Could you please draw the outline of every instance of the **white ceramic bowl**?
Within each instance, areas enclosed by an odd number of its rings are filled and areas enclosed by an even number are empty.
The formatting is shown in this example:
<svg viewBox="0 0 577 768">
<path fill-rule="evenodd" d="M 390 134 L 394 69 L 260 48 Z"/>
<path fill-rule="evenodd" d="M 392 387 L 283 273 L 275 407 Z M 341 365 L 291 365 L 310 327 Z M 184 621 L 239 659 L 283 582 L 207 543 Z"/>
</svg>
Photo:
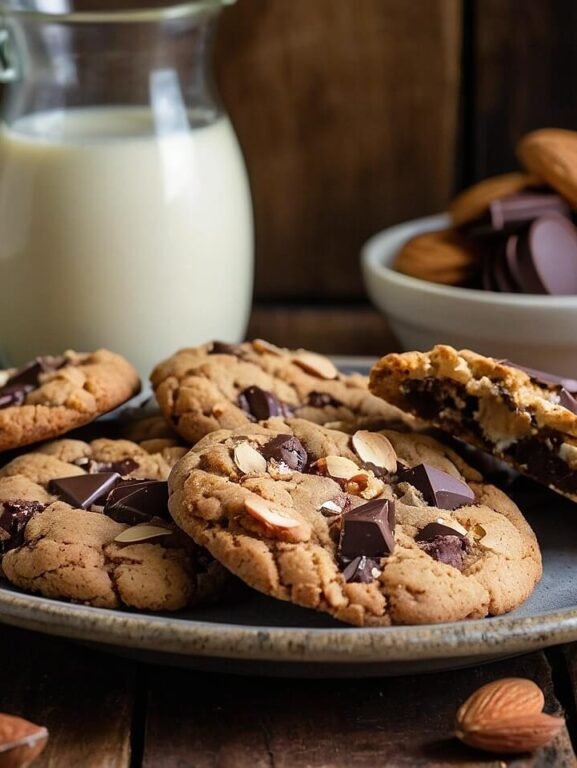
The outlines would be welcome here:
<svg viewBox="0 0 577 768">
<path fill-rule="evenodd" d="M 577 296 L 557 297 L 500 293 L 438 285 L 395 272 L 390 267 L 402 245 L 415 235 L 447 226 L 449 219 L 447 215 L 438 215 L 415 220 L 387 229 L 371 238 L 362 249 L 362 264 L 364 279 L 370 298 L 387 317 L 404 350 L 426 350 L 438 343 L 446 343 L 458 348 L 467 348 L 489 356 L 509 359 L 521 364 L 562 375 L 577 377 Z"/>
</svg>

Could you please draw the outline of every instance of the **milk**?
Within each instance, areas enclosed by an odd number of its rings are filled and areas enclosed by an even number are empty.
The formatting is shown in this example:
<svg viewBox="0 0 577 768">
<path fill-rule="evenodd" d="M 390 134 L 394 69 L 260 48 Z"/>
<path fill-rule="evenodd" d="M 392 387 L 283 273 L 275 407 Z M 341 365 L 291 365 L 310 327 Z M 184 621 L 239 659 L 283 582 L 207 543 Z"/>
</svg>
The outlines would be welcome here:
<svg viewBox="0 0 577 768">
<path fill-rule="evenodd" d="M 214 338 L 237 342 L 243 336 L 250 307 L 252 284 L 253 234 L 250 194 L 242 157 L 230 123 L 224 117 L 209 125 L 155 137 L 151 113 L 144 109 L 100 108 L 41 113 L 18 121 L 0 132 L 0 347 L 11 363 L 20 363 L 42 353 L 55 353 L 67 348 L 89 350 L 104 346 L 126 355 L 146 376 L 153 364 L 180 348 Z"/>
</svg>

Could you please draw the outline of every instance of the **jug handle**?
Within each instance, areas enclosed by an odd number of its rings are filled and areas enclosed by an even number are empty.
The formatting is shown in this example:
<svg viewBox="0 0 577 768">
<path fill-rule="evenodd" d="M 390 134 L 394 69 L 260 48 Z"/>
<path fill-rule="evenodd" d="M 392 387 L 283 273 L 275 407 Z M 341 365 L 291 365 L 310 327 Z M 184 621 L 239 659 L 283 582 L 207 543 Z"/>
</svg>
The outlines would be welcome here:
<svg viewBox="0 0 577 768">
<path fill-rule="evenodd" d="M 18 79 L 19 73 L 16 50 L 12 34 L 8 28 L 0 26 L 0 83 L 9 83 Z"/>
</svg>

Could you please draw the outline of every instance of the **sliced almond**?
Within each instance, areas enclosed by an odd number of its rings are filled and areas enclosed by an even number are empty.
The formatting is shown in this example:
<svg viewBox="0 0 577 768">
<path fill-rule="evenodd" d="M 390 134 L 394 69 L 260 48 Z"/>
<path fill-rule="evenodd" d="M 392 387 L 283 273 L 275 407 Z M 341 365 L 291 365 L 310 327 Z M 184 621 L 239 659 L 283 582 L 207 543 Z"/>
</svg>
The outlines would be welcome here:
<svg viewBox="0 0 577 768">
<path fill-rule="evenodd" d="M 172 534 L 172 530 L 159 526 L 145 523 L 130 527 L 115 537 L 114 541 L 121 543 L 136 543 L 166 536 Z"/>
<path fill-rule="evenodd" d="M 365 430 L 359 430 L 353 435 L 352 440 L 353 448 L 364 463 L 368 463 L 387 470 L 389 472 L 396 472 L 397 468 L 397 455 L 392 444 L 386 436 L 378 432 L 372 432 Z"/>
<path fill-rule="evenodd" d="M 439 518 L 435 521 L 439 524 L 452 528 L 457 532 L 464 536 L 468 535 L 467 529 L 455 520 L 447 520 L 443 518 Z"/>
<path fill-rule="evenodd" d="M 321 355 L 303 350 L 296 353 L 293 358 L 293 362 L 307 372 L 311 374 L 327 380 L 338 378 L 338 371 L 334 364 L 327 358 Z"/>
<path fill-rule="evenodd" d="M 10 377 L 10 374 L 8 370 L 0 370 L 0 387 L 4 387 L 7 383 Z"/>
<path fill-rule="evenodd" d="M 281 356 L 284 354 L 284 350 L 273 344 L 265 340 L 261 339 L 255 339 L 252 341 L 252 345 L 255 351 L 262 353 L 269 353 L 274 355 Z"/>
<path fill-rule="evenodd" d="M 347 458 L 334 455 L 330 455 L 325 458 L 326 470 L 330 477 L 347 480 L 355 475 L 359 473 L 359 468 L 354 462 Z"/>
<path fill-rule="evenodd" d="M 342 514 L 342 509 L 335 501 L 329 500 L 320 505 L 318 509 L 324 514 L 333 515 Z"/>
<path fill-rule="evenodd" d="M 245 500 L 244 505 L 246 510 L 253 518 L 266 525 L 279 529 L 288 529 L 298 527 L 301 523 L 294 519 L 283 515 L 269 506 L 267 502 L 257 496 L 251 496 Z"/>
<path fill-rule="evenodd" d="M 237 467 L 245 474 L 261 474 L 266 472 L 267 468 L 267 462 L 263 455 L 261 454 L 246 441 L 237 445 L 234 449 L 234 461 Z"/>
</svg>

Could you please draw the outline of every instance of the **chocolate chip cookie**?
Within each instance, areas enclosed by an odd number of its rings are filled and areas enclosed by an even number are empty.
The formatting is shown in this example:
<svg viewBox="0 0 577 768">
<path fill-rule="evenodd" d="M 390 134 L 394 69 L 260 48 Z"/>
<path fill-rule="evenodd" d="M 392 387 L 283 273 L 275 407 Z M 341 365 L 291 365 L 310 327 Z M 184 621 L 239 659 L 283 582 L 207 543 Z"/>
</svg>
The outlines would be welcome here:
<svg viewBox="0 0 577 768">
<path fill-rule="evenodd" d="M 169 479 L 169 509 L 177 524 L 221 563 L 255 589 L 273 597 L 330 614 L 344 622 L 361 626 L 442 622 L 500 614 L 514 608 L 528 597 L 541 575 L 541 559 L 534 534 L 514 503 L 497 489 L 482 482 L 482 477 L 450 450 L 426 435 L 385 430 L 378 432 L 359 430 L 352 435 L 323 427 L 306 420 L 274 418 L 263 424 L 247 424 L 232 430 L 221 430 L 205 437 L 175 466 Z"/>
<path fill-rule="evenodd" d="M 45 440 L 65 433 L 92 420 L 123 403 L 139 391 L 140 384 L 137 373 L 125 359 L 107 350 L 100 350 L 89 354 L 69 352 L 60 357 L 41 357 L 20 368 L 0 371 L 0 451 L 14 448 Z"/>
<path fill-rule="evenodd" d="M 409 422 L 410 418 L 369 393 L 367 378 L 358 374 L 342 375 L 328 358 L 305 350 L 290 351 L 261 340 L 234 345 L 217 342 L 181 351 L 156 367 L 151 376 L 152 385 L 165 418 L 184 438 L 193 443 L 214 430 L 231 429 L 277 416 L 296 416 L 322 424 L 339 421 L 346 422 L 363 419 L 394 423 Z"/>
<path fill-rule="evenodd" d="M 428 353 L 414 352 L 387 355 L 376 364 L 371 374 L 371 388 L 374 393 L 469 443 L 485 450 L 556 491 L 577 501 L 577 381 L 517 365 L 509 361 L 492 359 L 467 350 L 458 351 L 449 346 L 439 345 Z"/>
<path fill-rule="evenodd" d="M 156 441 L 144 447 L 122 440 L 96 440 L 91 443 L 64 439 L 44 446 L 40 451 L 19 456 L 0 470 L 0 570 L 11 583 L 26 591 L 105 608 L 129 607 L 141 610 L 174 611 L 217 595 L 226 580 L 226 572 L 208 553 L 196 546 L 173 525 L 167 510 L 168 492 L 166 479 L 171 467 L 184 450 L 169 441 Z"/>
</svg>

